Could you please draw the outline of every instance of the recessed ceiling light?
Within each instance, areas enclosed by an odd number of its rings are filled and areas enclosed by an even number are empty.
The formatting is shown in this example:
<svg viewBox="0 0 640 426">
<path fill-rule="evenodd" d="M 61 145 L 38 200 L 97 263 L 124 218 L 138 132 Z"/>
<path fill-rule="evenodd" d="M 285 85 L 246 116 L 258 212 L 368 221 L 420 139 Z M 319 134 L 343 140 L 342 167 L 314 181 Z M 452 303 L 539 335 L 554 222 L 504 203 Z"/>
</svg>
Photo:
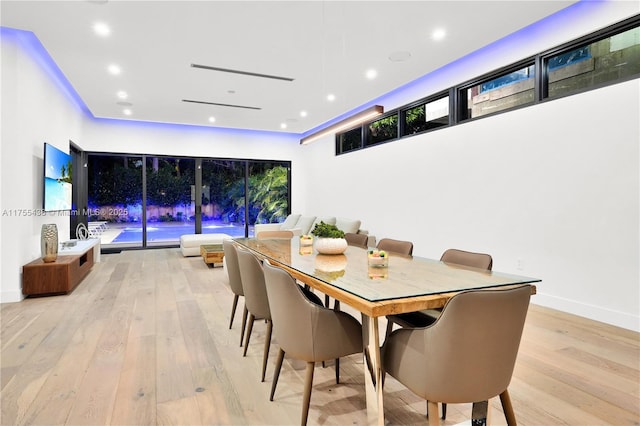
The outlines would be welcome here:
<svg viewBox="0 0 640 426">
<path fill-rule="evenodd" d="M 94 31 L 98 36 L 105 37 L 109 36 L 111 34 L 111 30 L 109 26 L 106 24 L 102 22 L 98 22 L 94 23 L 93 28 Z"/>
<path fill-rule="evenodd" d="M 118 75 L 121 73 L 121 69 L 118 65 L 112 64 L 108 66 L 108 71 L 113 75 Z"/>
<path fill-rule="evenodd" d="M 281 129 L 285 129 L 287 128 L 287 124 L 285 123 L 281 123 L 280 126 Z"/>
<path fill-rule="evenodd" d="M 303 117 L 307 117 L 308 114 L 307 111 L 304 110 L 300 112 L 300 116 Z"/>
<path fill-rule="evenodd" d="M 117 92 L 117 97 L 120 99 L 127 99 L 128 97 L 128 95 L 126 91 L 122 91 L 122 90 Z"/>
<path fill-rule="evenodd" d="M 432 32 L 432 39 L 438 41 L 444 39 L 446 35 L 446 31 L 440 27 Z"/>
<path fill-rule="evenodd" d="M 373 69 L 370 69 L 366 71 L 365 75 L 367 79 L 372 80 L 376 78 L 377 76 L 377 70 Z"/>
<path fill-rule="evenodd" d="M 215 117 L 212 116 L 208 118 L 208 121 L 211 123 L 215 123 L 216 120 Z"/>
<path fill-rule="evenodd" d="M 128 116 L 132 115 L 132 110 L 127 108 L 123 110 L 123 114 Z"/>
<path fill-rule="evenodd" d="M 336 98 L 334 94 L 328 94 L 326 98 L 327 100 L 331 102 L 335 100 Z"/>
</svg>

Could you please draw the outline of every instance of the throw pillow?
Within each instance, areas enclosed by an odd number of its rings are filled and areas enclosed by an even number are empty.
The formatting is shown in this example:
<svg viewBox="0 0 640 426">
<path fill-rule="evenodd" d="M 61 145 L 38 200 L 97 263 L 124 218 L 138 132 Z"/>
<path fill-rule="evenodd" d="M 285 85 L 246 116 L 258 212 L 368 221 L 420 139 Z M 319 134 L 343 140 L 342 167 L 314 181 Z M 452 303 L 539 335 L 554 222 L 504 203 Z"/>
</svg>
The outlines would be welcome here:
<svg viewBox="0 0 640 426">
<path fill-rule="evenodd" d="M 361 224 L 361 220 L 354 220 L 342 218 L 337 218 L 335 224 L 338 228 L 346 233 L 357 233 L 359 229 Z"/>
<path fill-rule="evenodd" d="M 314 222 L 316 218 L 315 216 L 301 216 L 298 221 L 295 227 L 296 228 L 301 229 L 301 234 L 305 235 L 310 233 L 311 227 Z"/>
<path fill-rule="evenodd" d="M 299 219 L 301 215 L 299 214 L 290 214 L 281 225 L 280 228 L 282 230 L 294 229 L 296 224 Z"/>
</svg>

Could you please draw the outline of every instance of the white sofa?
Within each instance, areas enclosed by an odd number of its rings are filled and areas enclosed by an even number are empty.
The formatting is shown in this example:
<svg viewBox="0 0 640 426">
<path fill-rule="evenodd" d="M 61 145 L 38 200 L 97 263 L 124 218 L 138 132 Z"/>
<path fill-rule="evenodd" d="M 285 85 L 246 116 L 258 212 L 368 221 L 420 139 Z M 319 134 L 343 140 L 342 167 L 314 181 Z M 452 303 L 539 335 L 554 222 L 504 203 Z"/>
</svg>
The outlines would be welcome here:
<svg viewBox="0 0 640 426">
<path fill-rule="evenodd" d="M 283 223 L 254 224 L 254 235 L 257 237 L 259 233 L 264 231 L 287 230 L 292 231 L 295 236 L 301 235 L 310 234 L 316 223 L 322 221 L 329 224 L 335 225 L 340 229 L 346 233 L 354 233 L 367 234 L 369 239 L 368 244 L 369 247 L 375 247 L 375 236 L 369 235 L 368 231 L 360 228 L 361 224 L 360 220 L 349 219 L 338 217 L 319 217 L 307 215 L 295 214 L 290 214 Z"/>
</svg>

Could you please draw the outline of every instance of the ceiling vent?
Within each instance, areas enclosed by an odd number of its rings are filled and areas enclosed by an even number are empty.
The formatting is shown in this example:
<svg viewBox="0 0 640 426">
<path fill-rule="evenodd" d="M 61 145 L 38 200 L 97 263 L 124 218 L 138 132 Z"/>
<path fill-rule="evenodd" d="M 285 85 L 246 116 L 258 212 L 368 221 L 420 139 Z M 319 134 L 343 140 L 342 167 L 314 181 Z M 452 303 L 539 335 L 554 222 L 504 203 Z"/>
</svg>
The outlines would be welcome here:
<svg viewBox="0 0 640 426">
<path fill-rule="evenodd" d="M 214 71 L 230 73 L 250 76 L 269 79 L 273 79 L 285 81 L 294 81 L 293 78 L 286 77 L 252 72 L 223 68 L 204 65 L 198 64 L 191 64 L 191 67 L 196 68 Z"/>
<path fill-rule="evenodd" d="M 232 104 L 227 104 L 211 102 L 195 100 L 186 99 L 182 99 L 183 102 L 210 105 L 223 107 L 236 108 L 248 109 L 255 110 L 262 110 L 262 108 L 253 106 L 236 105 Z"/>
</svg>

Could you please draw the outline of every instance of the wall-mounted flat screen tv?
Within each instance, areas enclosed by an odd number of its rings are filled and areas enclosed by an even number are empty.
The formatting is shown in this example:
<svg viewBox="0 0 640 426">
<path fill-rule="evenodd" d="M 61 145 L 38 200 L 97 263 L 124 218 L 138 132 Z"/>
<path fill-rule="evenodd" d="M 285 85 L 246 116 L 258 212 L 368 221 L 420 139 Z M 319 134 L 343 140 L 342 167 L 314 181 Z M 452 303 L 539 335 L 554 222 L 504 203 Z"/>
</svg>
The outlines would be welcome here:
<svg viewBox="0 0 640 426">
<path fill-rule="evenodd" d="M 43 207 L 44 211 L 51 211 L 72 210 L 72 174 L 73 170 L 72 163 L 72 156 L 45 142 L 44 147 L 44 184 Z"/>
</svg>

